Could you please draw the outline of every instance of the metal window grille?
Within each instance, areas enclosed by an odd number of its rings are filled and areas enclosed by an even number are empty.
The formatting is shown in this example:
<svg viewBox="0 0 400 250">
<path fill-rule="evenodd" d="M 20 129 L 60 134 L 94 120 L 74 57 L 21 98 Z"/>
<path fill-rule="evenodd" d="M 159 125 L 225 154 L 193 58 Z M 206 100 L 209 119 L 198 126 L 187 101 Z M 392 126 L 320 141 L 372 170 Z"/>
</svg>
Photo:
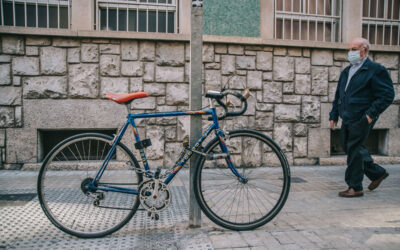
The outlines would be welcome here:
<svg viewBox="0 0 400 250">
<path fill-rule="evenodd" d="M 362 36 L 367 39 L 368 39 L 371 44 L 386 45 L 400 45 L 400 0 L 363 0 L 363 7 L 362 30 Z"/>
<path fill-rule="evenodd" d="M 71 0 L 0 0 L 0 10 L 1 16 L 0 21 L 0 25 L 5 26 L 11 26 L 43 28 L 49 28 L 68 29 L 70 28 L 71 4 Z"/>
<path fill-rule="evenodd" d="M 275 22 L 274 35 L 275 39 L 303 40 L 307 40 L 329 42 L 341 42 L 341 12 L 342 0 L 275 0 Z"/>
<path fill-rule="evenodd" d="M 171 33 L 178 33 L 178 0 L 96 0 L 96 30 L 103 30 L 126 31 L 148 32 Z"/>
</svg>

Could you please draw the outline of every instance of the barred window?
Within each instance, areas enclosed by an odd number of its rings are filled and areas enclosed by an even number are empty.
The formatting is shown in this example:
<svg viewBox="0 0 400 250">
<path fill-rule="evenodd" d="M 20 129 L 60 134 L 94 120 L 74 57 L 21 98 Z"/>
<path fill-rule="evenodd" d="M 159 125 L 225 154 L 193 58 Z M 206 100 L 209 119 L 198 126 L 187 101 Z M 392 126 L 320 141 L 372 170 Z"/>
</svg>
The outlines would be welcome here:
<svg viewBox="0 0 400 250">
<path fill-rule="evenodd" d="M 275 0 L 275 38 L 278 39 L 303 40 L 307 40 L 329 42 L 341 42 L 341 0 Z"/>
<path fill-rule="evenodd" d="M 367 39 L 368 39 L 371 44 L 384 45 L 400 45 L 400 18 L 399 20 L 400 12 L 400 0 L 363 0 L 363 7 L 362 30 L 362 36 Z"/>
<path fill-rule="evenodd" d="M 149 32 L 172 33 L 177 33 L 177 0 L 99 0 L 96 2 L 97 16 L 97 29 L 100 30 L 128 31 Z"/>
<path fill-rule="evenodd" d="M 70 7 L 71 5 L 70 0 L 1 0 L 0 11 L 1 12 L 0 25 L 7 26 L 31 27 L 42 28 L 57 28 L 66 29 L 70 28 Z"/>
</svg>

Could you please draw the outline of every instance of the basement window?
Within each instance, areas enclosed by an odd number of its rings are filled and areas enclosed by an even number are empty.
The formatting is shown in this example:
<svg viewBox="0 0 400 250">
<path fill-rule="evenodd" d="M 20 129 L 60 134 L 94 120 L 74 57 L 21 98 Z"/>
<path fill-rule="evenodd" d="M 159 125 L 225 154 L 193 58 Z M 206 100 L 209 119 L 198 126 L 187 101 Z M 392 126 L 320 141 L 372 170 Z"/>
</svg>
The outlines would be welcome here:
<svg viewBox="0 0 400 250">
<path fill-rule="evenodd" d="M 388 129 L 374 129 L 376 130 L 372 130 L 368 137 L 366 142 L 365 145 L 369 152 L 373 155 L 388 155 L 387 141 L 388 137 Z M 331 131 L 331 137 L 330 148 L 331 156 L 341 155 L 345 155 L 345 153 L 341 146 L 341 142 L 340 129 L 335 129 L 337 130 Z"/>
<path fill-rule="evenodd" d="M 108 129 L 106 130 L 40 130 L 39 133 L 39 161 L 43 161 L 44 158 L 52 149 L 54 147 L 59 143 L 65 139 L 78 134 L 85 133 L 89 133 L 91 132 L 105 134 L 111 136 L 112 136 L 116 133 L 116 129 Z"/>
</svg>

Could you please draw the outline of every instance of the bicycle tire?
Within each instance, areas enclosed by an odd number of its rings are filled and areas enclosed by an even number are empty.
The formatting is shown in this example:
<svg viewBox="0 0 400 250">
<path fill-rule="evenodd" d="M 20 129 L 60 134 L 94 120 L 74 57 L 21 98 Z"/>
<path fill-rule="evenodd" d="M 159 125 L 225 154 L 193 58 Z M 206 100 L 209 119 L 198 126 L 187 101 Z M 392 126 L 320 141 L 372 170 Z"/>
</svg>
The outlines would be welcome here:
<svg viewBox="0 0 400 250">
<path fill-rule="evenodd" d="M 69 137 L 55 146 L 46 157 L 39 172 L 37 187 L 39 202 L 46 216 L 59 229 L 69 234 L 82 238 L 91 238 L 102 237 L 118 230 L 130 220 L 137 210 L 140 203 L 137 195 L 123 193 L 99 191 L 95 193 L 88 191 L 83 183 L 90 178 L 94 178 L 111 146 L 113 141 L 112 137 L 96 133 L 86 133 Z M 120 141 L 100 181 L 119 187 L 137 187 L 143 180 L 142 174 L 138 174 L 132 167 L 140 168 L 139 164 L 130 150 Z M 96 207 L 94 198 L 87 195 L 100 195 L 101 192 L 103 196 Z"/>
<path fill-rule="evenodd" d="M 225 139 L 225 143 L 238 172 L 248 180 L 246 183 L 241 183 L 228 167 L 225 159 L 206 161 L 206 157 L 202 156 L 197 160 L 195 174 L 193 181 L 195 196 L 201 209 L 208 218 L 216 224 L 225 228 L 238 231 L 255 229 L 271 221 L 282 209 L 288 197 L 290 186 L 290 169 L 285 155 L 276 143 L 269 137 L 257 131 L 244 129 L 229 132 Z M 215 138 L 206 145 L 203 152 L 207 154 L 221 153 L 218 138 Z M 220 210 L 230 209 L 229 214 Z M 237 213 L 231 215 L 232 211 Z"/>
</svg>

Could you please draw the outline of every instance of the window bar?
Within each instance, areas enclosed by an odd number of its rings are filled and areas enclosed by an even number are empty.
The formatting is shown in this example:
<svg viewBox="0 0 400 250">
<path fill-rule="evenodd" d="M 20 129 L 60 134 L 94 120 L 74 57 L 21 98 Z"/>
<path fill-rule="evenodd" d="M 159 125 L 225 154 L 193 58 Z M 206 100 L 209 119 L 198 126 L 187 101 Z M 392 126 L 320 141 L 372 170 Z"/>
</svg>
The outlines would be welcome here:
<svg viewBox="0 0 400 250">
<path fill-rule="evenodd" d="M 293 0 L 291 0 L 291 11 L 293 14 L 294 11 Z"/>
<path fill-rule="evenodd" d="M 166 33 L 168 33 L 168 13 L 169 13 L 167 8 L 166 13 Z"/>
<path fill-rule="evenodd" d="M 108 32 L 109 28 L 109 2 L 107 2 L 106 11 L 106 29 Z"/>
<path fill-rule="evenodd" d="M 370 24 L 368 21 L 367 26 L 367 38 L 369 42 L 370 39 Z"/>
<path fill-rule="evenodd" d="M 47 13 L 47 28 L 49 28 L 49 0 L 47 0 L 47 7 L 46 5 Z"/>
<path fill-rule="evenodd" d="M 318 23 L 316 19 L 315 22 L 315 32 L 314 41 L 317 41 L 318 39 L 317 35 L 318 31 L 317 33 L 318 26 Z"/>
<path fill-rule="evenodd" d="M 309 17 L 307 17 L 307 40 L 310 40 L 310 28 L 309 21 Z"/>
<path fill-rule="evenodd" d="M 277 7 L 276 1 L 278 0 L 275 0 L 274 3 L 275 8 L 274 9 L 274 36 L 276 40 L 277 38 L 277 23 L 276 18 L 277 20 L 276 9 L 276 5 Z"/>
<path fill-rule="evenodd" d="M 300 18 L 299 19 L 299 30 L 298 34 L 299 36 L 299 40 L 302 40 L 302 20 L 304 19 Z"/>
<path fill-rule="evenodd" d="M 156 8 L 156 32 L 160 32 L 158 30 L 158 5 Z"/>
<path fill-rule="evenodd" d="M 36 0 L 36 28 L 38 28 L 38 0 Z"/>
<path fill-rule="evenodd" d="M 1 10 L 1 16 L 2 24 L 4 27 L 4 13 L 3 8 L 4 4 L 3 6 L 3 0 L 1 0 L 1 7 L 2 5 Z"/>
<path fill-rule="evenodd" d="M 315 14 L 318 14 L 318 0 L 315 0 Z"/>
<path fill-rule="evenodd" d="M 99 5 L 97 0 L 96 2 L 96 30 L 100 30 L 99 15 L 100 17 L 100 10 Z"/>
<path fill-rule="evenodd" d="M 307 14 L 310 14 L 310 0 L 306 0 L 308 1 L 308 5 L 307 8 L 308 6 Z"/>
<path fill-rule="evenodd" d="M 291 24 L 290 22 L 291 27 L 290 28 L 291 30 L 290 33 L 291 31 L 290 36 L 290 40 L 293 40 L 293 17 L 291 17 Z"/>
<path fill-rule="evenodd" d="M 385 22 L 382 22 L 382 45 L 385 45 Z"/>
<path fill-rule="evenodd" d="M 13 25 L 15 28 L 16 24 L 15 11 L 15 0 L 11 0 L 13 1 L 13 6 L 12 4 L 13 10 Z"/>
<path fill-rule="evenodd" d="M 116 25 L 117 23 L 116 27 L 116 31 L 119 31 L 119 3 L 116 3 L 117 6 L 116 11 Z"/>
<path fill-rule="evenodd" d="M 129 5 L 127 2 L 126 11 L 126 31 L 129 31 Z"/>
<path fill-rule="evenodd" d="M 27 27 L 27 3 L 25 0 L 24 5 L 24 18 L 25 16 L 24 23 L 25 27 Z"/>
<path fill-rule="evenodd" d="M 147 5 L 146 7 L 146 32 L 148 32 L 149 22 L 149 9 Z"/>
<path fill-rule="evenodd" d="M 177 33 L 178 31 L 178 21 L 177 8 L 178 8 L 177 6 L 174 12 L 173 10 L 175 23 L 174 28 L 174 33 Z"/>
<path fill-rule="evenodd" d="M 283 26 L 282 31 L 282 39 L 285 39 L 285 18 L 283 15 L 282 22 L 282 28 Z"/>
<path fill-rule="evenodd" d="M 139 8 L 137 4 L 136 13 L 136 32 L 139 32 Z"/>
<path fill-rule="evenodd" d="M 375 23 L 375 44 L 377 44 L 377 32 L 378 34 L 377 30 L 378 26 L 377 28 L 377 23 Z"/>
<path fill-rule="evenodd" d="M 375 13 L 375 18 L 378 18 L 378 0 L 376 0 L 376 4 Z"/>
<path fill-rule="evenodd" d="M 57 10 L 57 28 L 60 29 L 60 0 L 58 0 L 57 5 L 58 3 Z"/>
</svg>

